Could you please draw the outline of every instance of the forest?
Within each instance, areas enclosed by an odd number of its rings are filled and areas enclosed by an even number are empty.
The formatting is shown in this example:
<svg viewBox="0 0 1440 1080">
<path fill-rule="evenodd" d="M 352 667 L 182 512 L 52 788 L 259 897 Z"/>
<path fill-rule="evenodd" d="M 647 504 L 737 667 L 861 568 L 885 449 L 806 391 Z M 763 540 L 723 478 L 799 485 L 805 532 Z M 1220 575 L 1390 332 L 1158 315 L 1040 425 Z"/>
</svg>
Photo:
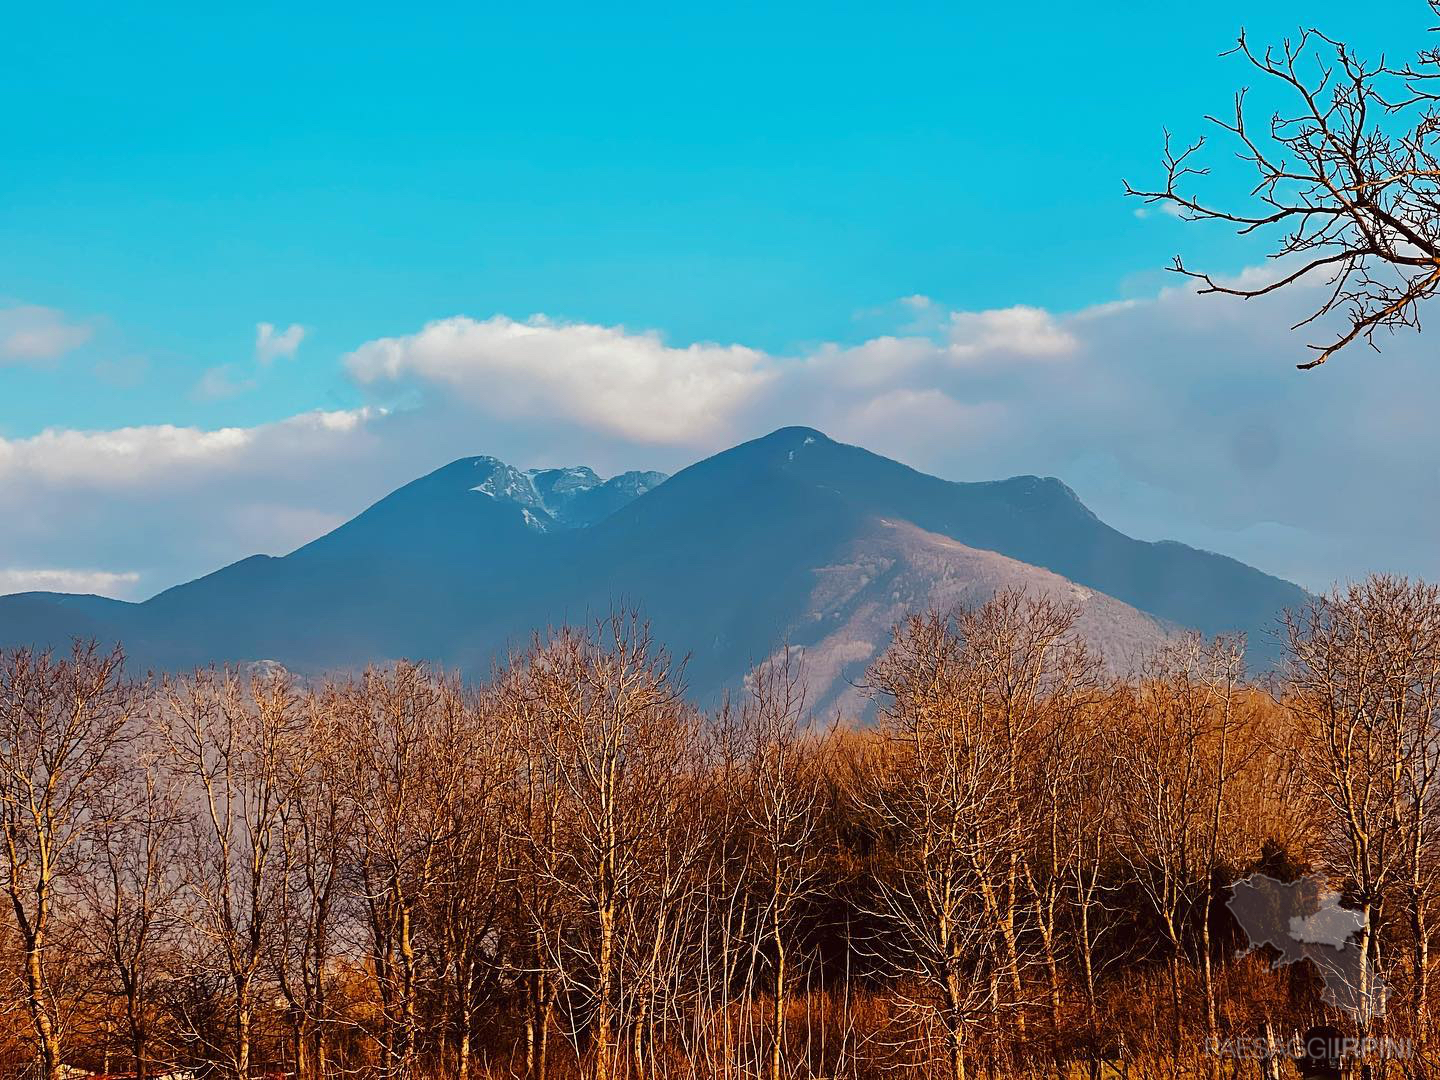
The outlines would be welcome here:
<svg viewBox="0 0 1440 1080">
<path fill-rule="evenodd" d="M 1003 591 L 975 609 L 912 614 L 863 677 L 872 711 L 860 719 L 811 715 L 800 648 L 778 651 L 718 708 L 687 701 L 683 659 L 670 656 L 635 611 L 541 633 L 478 681 L 408 661 L 323 679 L 299 678 L 272 664 L 139 677 L 109 645 L 77 642 L 69 653 L 0 652 L 0 1074 L 55 1080 L 95 1073 L 130 1076 L 637 1080 L 642 1077 L 879 1078 L 1277 1077 L 1292 1075 L 1295 1034 L 1324 1021 L 1354 1036 L 1377 1076 L 1430 1076 L 1439 1051 L 1430 950 L 1440 879 L 1440 588 L 1380 575 L 1317 598 L 1276 626 L 1287 657 L 1277 671 L 1247 672 L 1243 639 L 1179 634 L 1124 674 L 1109 669 L 1075 632 L 1078 608 L 1022 591 Z M 1278 882 L 1322 881 L 1354 919 L 1358 985 L 1340 1001 L 1312 963 L 1282 963 L 1274 946 L 1250 942 L 1228 905 L 1235 882 L 1259 873 Z"/>
</svg>

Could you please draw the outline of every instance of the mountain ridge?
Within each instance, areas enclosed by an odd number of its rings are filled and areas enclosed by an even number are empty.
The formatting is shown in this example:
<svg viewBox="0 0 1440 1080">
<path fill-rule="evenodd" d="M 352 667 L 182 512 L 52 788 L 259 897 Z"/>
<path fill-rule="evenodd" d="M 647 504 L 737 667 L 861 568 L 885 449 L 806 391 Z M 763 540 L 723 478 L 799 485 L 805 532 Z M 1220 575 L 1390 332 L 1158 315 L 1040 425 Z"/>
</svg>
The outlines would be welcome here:
<svg viewBox="0 0 1440 1080">
<path fill-rule="evenodd" d="M 136 603 L 33 593 L 0 597 L 0 644 L 61 644 L 70 634 L 122 640 L 138 665 L 166 669 L 225 661 L 277 660 L 301 671 L 343 669 L 409 656 L 480 671 L 539 627 L 601 614 L 616 602 L 639 605 L 674 652 L 688 654 L 692 688 L 704 698 L 734 686 L 781 641 L 818 648 L 838 626 L 816 618 L 817 583 L 861 550 L 889 565 L 916 605 L 984 599 L 955 576 L 961 572 L 1052 590 L 1059 579 L 1104 597 L 1126 640 L 1156 643 L 1176 627 L 1249 633 L 1267 659 L 1260 631 L 1306 597 L 1300 588 L 1227 557 L 1177 543 L 1136 541 L 1103 523 L 1062 480 L 1028 475 L 975 483 L 945 481 L 806 427 L 788 427 L 705 458 L 668 477 L 637 471 L 603 479 L 587 467 L 525 471 L 484 455 L 460 458 L 398 488 L 340 526 L 283 556 L 252 556 Z M 894 607 L 871 589 L 848 633 L 884 645 L 874 612 Z M 842 700 L 839 685 L 818 688 L 816 700 Z M 991 553 L 1009 561 L 1004 568 L 973 553 Z"/>
</svg>

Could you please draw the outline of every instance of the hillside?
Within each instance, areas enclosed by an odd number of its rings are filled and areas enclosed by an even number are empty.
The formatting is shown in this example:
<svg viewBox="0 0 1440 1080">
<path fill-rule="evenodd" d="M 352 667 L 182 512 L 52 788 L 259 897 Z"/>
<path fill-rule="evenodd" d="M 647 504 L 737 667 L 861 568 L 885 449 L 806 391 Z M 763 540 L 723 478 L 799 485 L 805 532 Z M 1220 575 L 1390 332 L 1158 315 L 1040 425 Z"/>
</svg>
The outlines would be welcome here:
<svg viewBox="0 0 1440 1080">
<path fill-rule="evenodd" d="M 403 486 L 332 532 L 283 557 L 254 556 L 137 604 L 37 592 L 0 598 L 0 643 L 62 644 L 72 635 L 122 640 L 137 667 L 172 669 L 206 663 L 274 659 L 302 672 L 356 667 L 371 661 L 420 656 L 479 672 L 538 627 L 590 617 L 620 603 L 640 605 L 673 651 L 689 655 L 688 681 L 698 697 L 713 698 L 784 640 L 809 650 L 813 697 L 828 704 L 854 701 L 849 686 L 906 610 L 981 601 L 999 586 L 1014 585 L 1076 598 L 1083 606 L 1083 628 L 1114 666 L 1122 668 L 1177 627 L 1249 633 L 1257 667 L 1267 662 L 1274 618 L 1305 599 L 1299 587 L 1222 556 L 1176 544 L 1139 542 L 1104 524 L 1059 480 L 1027 476 L 986 483 L 948 482 L 805 428 L 785 428 L 706 459 L 667 479 L 658 473 L 628 473 L 605 481 L 587 467 L 525 472 L 490 457 L 464 458 Z"/>
</svg>

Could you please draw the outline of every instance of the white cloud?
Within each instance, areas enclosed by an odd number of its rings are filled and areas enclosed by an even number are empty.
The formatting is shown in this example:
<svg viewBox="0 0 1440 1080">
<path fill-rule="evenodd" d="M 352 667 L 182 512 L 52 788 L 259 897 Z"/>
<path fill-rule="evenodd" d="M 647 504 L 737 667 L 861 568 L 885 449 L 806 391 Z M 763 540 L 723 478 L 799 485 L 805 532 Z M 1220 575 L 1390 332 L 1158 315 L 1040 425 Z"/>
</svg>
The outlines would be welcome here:
<svg viewBox="0 0 1440 1080">
<path fill-rule="evenodd" d="M 14 593 L 38 591 L 95 594 L 118 599 L 126 599 L 140 578 L 139 573 L 76 569 L 38 569 L 0 568 L 0 595 Z"/>
<path fill-rule="evenodd" d="M 898 456 L 911 461 L 928 453 L 931 446 L 961 437 L 973 439 L 1002 432 L 1007 421 L 1006 406 L 997 403 L 965 404 L 936 388 L 920 389 L 895 388 L 860 402 L 846 415 L 836 417 L 829 425 L 833 430 L 846 432 L 845 438 L 867 446 L 886 445 Z"/>
<path fill-rule="evenodd" d="M 93 331 L 90 326 L 67 322 L 64 313 L 55 309 L 33 305 L 22 305 L 0 310 L 0 361 L 31 362 L 53 360 L 89 341 Z"/>
<path fill-rule="evenodd" d="M 817 390 L 824 386 L 832 390 L 879 391 L 934 363 L 937 357 L 937 345 L 932 339 L 921 336 L 900 337 L 888 335 L 871 339 L 854 346 L 842 347 L 831 344 L 821 345 L 805 362 L 813 371 L 812 381 L 817 384 Z"/>
<path fill-rule="evenodd" d="M 957 363 L 971 363 L 1000 356 L 1035 359 L 1059 359 L 1073 354 L 1078 347 L 1078 339 L 1047 310 L 1030 306 L 1018 305 L 1013 307 L 975 312 L 956 312 L 951 317 L 949 327 L 949 354 Z"/>
<path fill-rule="evenodd" d="M 233 427 L 210 430 L 170 425 L 152 425 L 97 431 L 49 429 L 30 437 L 8 440 L 0 437 L 0 483 L 54 485 L 107 489 L 138 488 L 157 482 L 180 484 L 197 475 L 210 476 L 246 463 L 247 455 L 296 442 L 308 443 L 351 432 L 377 413 L 372 410 L 359 410 L 306 413 L 275 423 L 253 427 Z"/>
<path fill-rule="evenodd" d="M 665 468 L 782 425 L 804 422 L 951 479 L 983 480 L 1026 472 L 1067 478 L 1111 523 L 1147 538 L 1190 539 L 1314 585 L 1376 566 L 1440 575 L 1440 555 L 1426 554 L 1440 529 L 1440 500 L 1405 494 L 1432 490 L 1439 478 L 1440 435 L 1415 403 L 1440 398 L 1440 366 L 1429 362 L 1422 337 L 1396 336 L 1382 360 L 1359 353 L 1331 373 L 1297 374 L 1307 335 L 1288 331 L 1315 295 L 1307 289 L 1251 302 L 1198 294 L 1186 281 L 1153 294 L 1062 313 L 1028 305 L 948 313 L 933 301 L 903 300 L 894 305 L 896 320 L 920 310 L 935 316 L 856 344 L 826 344 L 791 358 L 740 346 L 676 346 L 617 327 L 456 318 L 431 324 L 413 335 L 370 342 L 346 358 L 351 375 L 374 390 L 421 389 L 425 414 L 469 439 L 465 451 L 553 462 L 560 446 L 577 446 L 575 461 L 627 457 L 627 465 Z M 1243 270 L 1235 281 L 1269 280 L 1283 266 Z M 1334 513 L 1338 492 L 1347 512 Z"/>
<path fill-rule="evenodd" d="M 197 383 L 192 393 L 193 398 L 202 401 L 216 401 L 236 396 L 254 388 L 256 384 L 253 379 L 236 379 L 233 366 L 227 364 L 208 369 Z"/>
<path fill-rule="evenodd" d="M 305 328 L 298 324 L 292 324 L 282 331 L 278 331 L 274 324 L 262 322 L 257 324 L 256 332 L 255 353 L 256 359 L 263 365 L 268 365 L 278 358 L 293 358 L 307 332 Z"/>
<path fill-rule="evenodd" d="M 458 457 L 488 452 L 523 466 L 589 464 L 603 472 L 648 466 L 672 471 L 707 453 L 783 425 L 805 423 L 952 480 L 983 480 L 1028 472 L 1061 476 L 1111 524 L 1145 538 L 1171 537 L 1225 552 L 1311 585 L 1377 568 L 1440 576 L 1439 432 L 1422 406 L 1440 398 L 1440 367 L 1419 335 L 1387 339 L 1383 357 L 1356 351 L 1311 374 L 1293 370 L 1311 334 L 1290 332 L 1311 292 L 1247 302 L 1200 296 L 1185 286 L 1068 313 L 1027 306 L 953 313 L 932 302 L 924 323 L 857 343 L 831 343 L 790 358 L 739 345 L 669 345 L 657 336 L 591 324 L 454 318 L 362 345 L 343 361 L 352 378 L 375 396 L 418 403 L 390 416 L 364 409 L 307 413 L 263 426 L 214 429 L 159 425 L 100 431 L 53 430 L 0 442 L 0 482 L 9 511 L 0 517 L 0 567 L 119 566 L 139 574 L 138 596 L 258 551 L 283 553 L 341 522 L 401 484 Z M 922 306 L 893 304 L 897 322 Z"/>
<path fill-rule="evenodd" d="M 376 435 L 387 418 L 376 409 L 306 413 L 268 424 L 210 430 L 172 425 L 151 425 L 100 431 L 53 429 L 26 438 L 0 439 L 0 490 L 5 490 L 9 512 L 0 516 L 0 568 L 121 566 L 138 578 L 100 591 L 119 592 L 122 586 L 138 599 L 256 552 L 283 554 L 350 517 L 395 486 L 437 465 L 437 449 L 420 426 L 395 434 L 393 446 Z M 42 586 L 33 578 L 0 580 L 0 593 Z"/>
<path fill-rule="evenodd" d="M 348 371 L 363 384 L 421 382 L 459 395 L 477 410 L 497 417 L 566 420 L 612 436 L 644 443 L 702 445 L 727 432 L 732 417 L 754 400 L 776 376 L 775 361 L 760 351 L 736 345 L 693 344 L 685 347 L 667 346 L 656 333 L 631 333 L 620 327 L 554 322 L 539 316 L 521 323 L 499 315 L 481 322 L 462 316 L 430 323 L 417 334 L 368 342 L 345 358 Z"/>
</svg>

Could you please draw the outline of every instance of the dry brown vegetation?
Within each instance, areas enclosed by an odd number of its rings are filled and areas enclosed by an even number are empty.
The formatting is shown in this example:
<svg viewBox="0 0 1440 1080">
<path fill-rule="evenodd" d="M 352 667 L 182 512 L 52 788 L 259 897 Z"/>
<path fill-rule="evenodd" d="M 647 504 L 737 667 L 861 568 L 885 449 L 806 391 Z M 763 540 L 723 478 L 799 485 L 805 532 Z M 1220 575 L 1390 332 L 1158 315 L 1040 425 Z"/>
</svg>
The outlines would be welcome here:
<svg viewBox="0 0 1440 1080">
<path fill-rule="evenodd" d="M 876 1077 L 1279 1076 L 1280 1063 L 1207 1051 L 1230 1040 L 1270 1047 L 1317 1020 L 1413 1041 L 1414 1060 L 1375 1064 L 1393 1075 L 1423 1075 L 1435 1039 L 1431 979 L 1440 727 L 1440 595 L 1430 586 L 1377 577 L 1293 616 L 1286 678 L 1261 687 L 1245 679 L 1242 641 L 1175 640 L 1126 681 L 1109 677 L 1075 631 L 1076 611 L 1048 597 L 1006 590 L 974 610 L 918 614 L 900 625 L 866 679 L 878 717 L 856 728 L 809 715 L 799 654 L 785 653 L 753 674 L 741 699 L 711 714 L 686 703 L 681 670 L 632 615 L 542 636 L 480 686 L 410 663 L 312 684 L 269 669 L 128 682 L 118 655 L 80 644 L 67 656 L 0 653 L 0 1072 L 57 1080 L 69 1066 L 110 1073 L 407 1077 Z M 1352 1018 L 1324 1002 L 1317 972 L 1250 951 L 1225 904 L 1229 884 L 1249 873 L 1325 875 L 1364 919 L 1363 940 L 1389 1005 Z"/>
</svg>

